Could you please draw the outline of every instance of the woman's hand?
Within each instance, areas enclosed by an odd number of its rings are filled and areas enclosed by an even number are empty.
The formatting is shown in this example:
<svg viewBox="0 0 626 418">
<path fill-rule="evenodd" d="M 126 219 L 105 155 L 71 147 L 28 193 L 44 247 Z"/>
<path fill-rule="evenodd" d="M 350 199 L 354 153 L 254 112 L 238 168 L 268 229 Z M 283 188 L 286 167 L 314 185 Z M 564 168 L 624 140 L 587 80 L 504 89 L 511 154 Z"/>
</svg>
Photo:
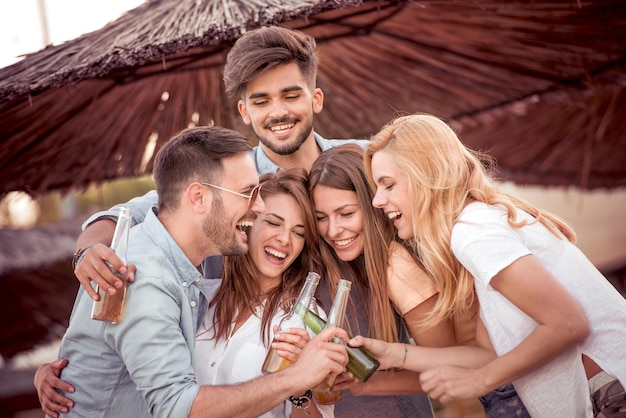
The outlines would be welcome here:
<svg viewBox="0 0 626 418">
<path fill-rule="evenodd" d="M 379 370 L 384 370 L 396 367 L 401 367 L 403 363 L 404 353 L 404 344 L 391 343 L 358 335 L 351 339 L 348 343 L 349 346 L 356 347 L 362 346 L 374 356 L 379 361 L 380 365 Z"/>
<path fill-rule="evenodd" d="M 337 376 L 334 383 L 333 390 L 349 390 L 353 396 L 358 396 L 363 390 L 365 384 L 361 382 L 357 379 L 349 372 L 347 371 Z"/>
<path fill-rule="evenodd" d="M 271 346 L 276 349 L 278 354 L 282 357 L 294 362 L 296 361 L 301 351 L 310 340 L 310 336 L 306 330 L 298 328 L 288 328 L 290 329 L 283 330 L 275 334 L 274 339 Z M 275 326 L 275 331 L 277 330 L 277 326 Z"/>
<path fill-rule="evenodd" d="M 483 374 L 479 370 L 457 367 L 440 367 L 420 373 L 420 382 L 424 390 L 432 398 L 437 399 L 444 403 L 454 400 L 476 398 L 488 393 L 491 389 L 483 384 L 484 378 Z"/>
</svg>

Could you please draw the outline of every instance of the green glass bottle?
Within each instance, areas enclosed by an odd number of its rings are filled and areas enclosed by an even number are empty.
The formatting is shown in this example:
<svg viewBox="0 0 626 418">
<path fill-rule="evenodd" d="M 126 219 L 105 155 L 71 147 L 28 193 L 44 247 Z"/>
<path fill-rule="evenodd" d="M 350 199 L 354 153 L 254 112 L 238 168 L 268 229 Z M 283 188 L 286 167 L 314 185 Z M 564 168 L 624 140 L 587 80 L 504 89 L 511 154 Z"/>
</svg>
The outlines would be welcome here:
<svg viewBox="0 0 626 418">
<path fill-rule="evenodd" d="M 337 291 L 331 308 L 328 317 L 327 326 L 332 326 L 342 327 L 344 322 L 346 308 L 352 283 L 346 279 L 339 280 Z M 342 396 L 341 391 L 333 390 L 336 376 L 326 377 L 322 383 L 312 389 L 315 399 L 318 404 L 330 404 L 338 402 Z M 339 343 L 344 343 L 341 339 L 335 337 L 332 341 Z"/>
<path fill-rule="evenodd" d="M 349 358 L 349 359 L 346 369 L 362 382 L 367 381 L 380 365 L 377 359 L 374 357 L 362 347 L 351 347 L 346 344 L 346 348 Z M 318 334 L 326 326 L 326 322 L 316 314 L 309 310 L 305 317 L 305 322 L 307 326 L 313 333 Z"/>
</svg>

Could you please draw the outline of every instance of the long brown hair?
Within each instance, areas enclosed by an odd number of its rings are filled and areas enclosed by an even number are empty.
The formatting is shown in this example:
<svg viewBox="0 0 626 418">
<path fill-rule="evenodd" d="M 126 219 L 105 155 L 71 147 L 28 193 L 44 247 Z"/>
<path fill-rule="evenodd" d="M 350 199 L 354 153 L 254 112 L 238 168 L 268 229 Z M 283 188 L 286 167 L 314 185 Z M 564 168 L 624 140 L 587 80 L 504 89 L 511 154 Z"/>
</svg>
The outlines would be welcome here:
<svg viewBox="0 0 626 418">
<path fill-rule="evenodd" d="M 378 133 L 372 137 L 365 151 L 364 163 L 369 182 L 374 185 L 371 167 L 372 156 L 377 152 L 383 151 L 392 157 L 400 171 L 407 175 L 409 196 L 413 203 L 413 237 L 406 241 L 420 259 L 425 269 L 435 281 L 440 291 L 438 301 L 429 318 L 425 319 L 424 326 L 431 326 L 460 311 L 467 310 L 474 299 L 473 277 L 455 257 L 450 246 L 452 230 L 462 211 L 468 204 L 477 201 L 492 205 L 500 205 L 506 209 L 509 224 L 518 229 L 528 223 L 516 220 L 516 208 L 529 213 L 557 237 L 575 241 L 575 233 L 564 221 L 553 215 L 539 210 L 527 202 L 508 193 L 498 190 L 484 162 L 489 160 L 487 156 L 471 150 L 464 145 L 450 126 L 435 116 L 424 114 L 415 114 L 397 118 L 389 123 Z"/>
<path fill-rule="evenodd" d="M 395 233 L 393 226 L 385 217 L 383 211 L 372 207 L 373 192 L 363 170 L 363 150 L 356 144 L 345 144 L 322 152 L 313 165 L 309 174 L 309 192 L 312 194 L 316 186 L 321 185 L 336 189 L 355 192 L 364 215 L 363 233 L 364 237 L 364 256 L 365 272 L 359 272 L 360 268 L 346 265 L 361 262 L 359 260 L 348 263 L 338 259 L 334 251 L 324 240 L 320 240 L 320 252 L 326 268 L 325 278 L 329 287 L 330 295 L 334 295 L 340 278 L 344 275 L 352 273 L 349 279 L 367 291 L 366 307 L 370 326 L 369 335 L 376 338 L 394 342 L 398 340 L 398 332 L 393 308 L 390 302 L 387 281 L 387 271 L 389 256 L 389 244 L 393 241 Z M 351 305 L 353 311 L 355 305 Z"/>
<path fill-rule="evenodd" d="M 321 272 L 318 235 L 316 229 L 315 219 L 306 186 L 307 172 L 301 168 L 293 168 L 288 170 L 265 174 L 260 179 L 261 189 L 260 193 L 262 198 L 278 195 L 286 195 L 294 198 L 302 209 L 305 223 L 305 244 L 300 254 L 284 272 L 280 285 L 263 295 L 256 279 L 258 271 L 249 254 L 238 256 L 224 256 L 224 271 L 220 288 L 208 305 L 216 307 L 213 322 L 216 339 L 227 338 L 231 325 L 237 314 L 255 312 L 256 307 L 265 300 L 262 318 L 261 336 L 268 345 L 271 321 L 279 307 L 289 312 L 299 293 L 308 271 Z"/>
</svg>

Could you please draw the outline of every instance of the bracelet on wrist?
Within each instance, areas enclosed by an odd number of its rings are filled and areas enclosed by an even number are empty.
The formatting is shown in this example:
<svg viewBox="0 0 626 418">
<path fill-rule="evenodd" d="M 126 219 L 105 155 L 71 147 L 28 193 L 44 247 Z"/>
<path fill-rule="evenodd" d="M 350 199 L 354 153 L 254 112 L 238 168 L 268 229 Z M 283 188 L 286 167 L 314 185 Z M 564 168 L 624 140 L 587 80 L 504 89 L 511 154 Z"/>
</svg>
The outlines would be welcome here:
<svg viewBox="0 0 626 418">
<path fill-rule="evenodd" d="M 72 264 L 72 269 L 74 272 L 82 260 L 86 251 L 91 248 L 93 247 L 91 246 L 86 246 L 88 247 L 81 248 L 77 250 L 76 251 L 73 255 L 72 261 L 71 266 Z"/>
<path fill-rule="evenodd" d="M 311 406 L 311 400 L 313 395 L 311 390 L 307 390 L 303 395 L 299 397 L 289 396 L 287 399 L 297 408 L 303 410 L 308 416 L 308 411 L 305 411 Z"/>
<path fill-rule="evenodd" d="M 408 347 L 406 343 L 404 343 L 403 346 L 404 350 L 404 354 L 401 366 L 400 367 L 396 367 L 395 370 L 398 371 L 403 370 L 405 365 L 408 351 Z"/>
</svg>

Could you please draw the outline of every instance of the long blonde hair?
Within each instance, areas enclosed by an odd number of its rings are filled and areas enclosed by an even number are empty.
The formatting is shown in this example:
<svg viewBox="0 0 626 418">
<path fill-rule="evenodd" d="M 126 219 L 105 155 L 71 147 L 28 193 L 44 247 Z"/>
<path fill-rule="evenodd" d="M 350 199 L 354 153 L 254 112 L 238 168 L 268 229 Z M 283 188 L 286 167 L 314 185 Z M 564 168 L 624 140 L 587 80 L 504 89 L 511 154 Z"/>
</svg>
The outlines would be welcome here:
<svg viewBox="0 0 626 418">
<path fill-rule="evenodd" d="M 412 210 L 413 224 L 413 237 L 406 242 L 419 258 L 426 270 L 436 282 L 440 290 L 440 296 L 431 314 L 424 322 L 423 326 L 432 326 L 452 315 L 468 309 L 474 297 L 473 278 L 454 256 L 450 246 L 452 229 L 465 205 L 477 201 L 492 205 L 500 205 L 506 209 L 508 222 L 512 227 L 521 228 L 529 222 L 516 220 L 516 207 L 531 215 L 557 237 L 575 241 L 574 231 L 564 221 L 549 213 L 541 211 L 522 199 L 497 189 L 483 162 L 489 158 L 471 150 L 464 145 L 453 130 L 439 118 L 426 114 L 416 114 L 399 117 L 387 124 L 382 130 L 371 138 L 364 155 L 365 171 L 371 184 L 375 187 L 371 169 L 372 156 L 383 149 L 395 162 L 400 171 L 407 175 L 409 197 L 415 203 Z"/>
</svg>

